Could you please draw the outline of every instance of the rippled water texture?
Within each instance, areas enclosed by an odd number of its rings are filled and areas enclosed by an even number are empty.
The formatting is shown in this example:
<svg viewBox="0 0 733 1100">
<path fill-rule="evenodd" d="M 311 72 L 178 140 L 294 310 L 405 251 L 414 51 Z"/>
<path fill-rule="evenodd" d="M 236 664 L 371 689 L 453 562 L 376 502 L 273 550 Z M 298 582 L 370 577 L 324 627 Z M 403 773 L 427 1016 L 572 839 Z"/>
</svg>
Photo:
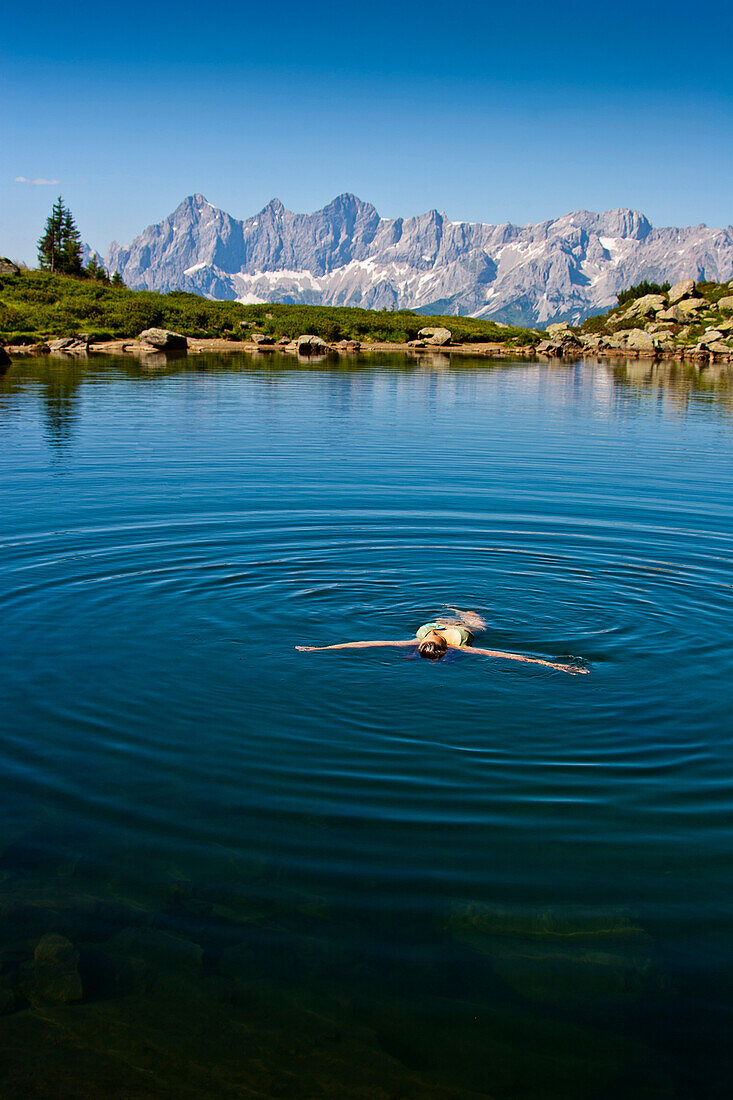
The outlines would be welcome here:
<svg viewBox="0 0 733 1100">
<path fill-rule="evenodd" d="M 240 356 L 140 365 L 112 359 L 15 363 L 0 382 L 0 698 L 0 1093 L 4 1100 L 94 1098 L 326 1097 L 369 1100 L 720 1098 L 731 1095 L 733 715 L 733 376 L 660 365 L 501 365 L 467 359 L 375 359 L 301 368 L 289 360 Z M 584 657 L 593 671 L 583 677 L 454 653 L 434 664 L 399 650 L 297 654 L 294 644 L 408 637 L 446 603 L 482 612 L 490 625 L 478 644 L 551 658 Z"/>
</svg>

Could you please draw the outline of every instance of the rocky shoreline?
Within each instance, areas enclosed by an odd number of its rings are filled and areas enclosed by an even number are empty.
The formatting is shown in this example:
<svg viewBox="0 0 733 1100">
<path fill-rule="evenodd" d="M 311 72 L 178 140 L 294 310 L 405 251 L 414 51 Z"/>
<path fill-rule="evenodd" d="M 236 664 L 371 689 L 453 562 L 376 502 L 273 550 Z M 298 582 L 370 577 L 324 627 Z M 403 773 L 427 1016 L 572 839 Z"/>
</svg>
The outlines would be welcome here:
<svg viewBox="0 0 733 1100">
<path fill-rule="evenodd" d="M 591 318 L 595 331 L 587 331 L 588 324 L 575 328 L 564 322 L 549 325 L 543 339 L 522 345 L 498 342 L 454 344 L 450 328 L 429 326 L 418 331 L 418 338 L 403 343 L 379 342 L 344 339 L 331 343 L 314 334 L 301 334 L 296 338 L 249 331 L 245 340 L 214 338 L 195 339 L 167 329 L 152 328 L 142 331 L 136 339 L 104 340 L 89 334 L 52 338 L 42 343 L 0 347 L 0 366 L 8 367 L 14 356 L 45 355 L 76 357 L 98 354 L 131 355 L 147 360 L 207 353 L 242 353 L 261 355 L 279 352 L 309 363 L 331 356 L 399 352 L 418 357 L 436 353 L 491 358 L 512 358 L 542 360 L 577 360 L 585 357 L 683 361 L 702 368 L 711 363 L 733 364 L 733 295 L 712 299 L 702 296 L 693 279 L 679 281 L 665 293 L 648 293 L 610 312 L 606 317 Z"/>
<path fill-rule="evenodd" d="M 416 348 L 410 343 L 362 343 L 349 341 L 350 347 L 326 344 L 320 349 L 305 353 L 289 346 L 262 345 L 252 342 L 237 342 L 214 338 L 188 341 L 187 348 L 179 350 L 158 348 L 139 340 L 119 340 L 87 344 L 80 340 L 61 348 L 56 340 L 37 345 L 23 345 L 0 348 L 0 366 L 7 366 L 17 357 L 44 356 L 74 358 L 99 355 L 128 355 L 144 359 L 153 357 L 174 358 L 188 355 L 244 353 L 264 358 L 269 353 L 292 353 L 301 362 L 319 361 L 329 356 L 364 354 L 404 353 L 419 358 L 434 358 L 436 352 L 442 355 L 545 361 L 575 361 L 587 358 L 607 360 L 672 360 L 702 367 L 710 363 L 733 364 L 733 349 L 727 347 L 725 352 L 697 346 L 667 348 L 622 346 L 614 347 L 600 347 L 590 341 L 574 339 L 556 339 L 550 348 L 528 345 L 509 347 L 502 344 L 453 344 L 436 348 Z"/>
</svg>

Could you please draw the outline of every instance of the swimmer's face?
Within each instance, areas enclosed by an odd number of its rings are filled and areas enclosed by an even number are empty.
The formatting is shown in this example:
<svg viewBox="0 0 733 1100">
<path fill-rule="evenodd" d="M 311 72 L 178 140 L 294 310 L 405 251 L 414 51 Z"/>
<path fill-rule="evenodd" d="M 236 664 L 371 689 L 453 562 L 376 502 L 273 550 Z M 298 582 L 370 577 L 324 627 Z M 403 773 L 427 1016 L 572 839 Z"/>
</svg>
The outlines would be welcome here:
<svg viewBox="0 0 733 1100">
<path fill-rule="evenodd" d="M 418 651 L 421 657 L 431 660 L 437 660 L 442 658 L 447 651 L 447 644 L 444 638 L 435 631 L 432 631 L 423 638 L 418 647 Z"/>
</svg>

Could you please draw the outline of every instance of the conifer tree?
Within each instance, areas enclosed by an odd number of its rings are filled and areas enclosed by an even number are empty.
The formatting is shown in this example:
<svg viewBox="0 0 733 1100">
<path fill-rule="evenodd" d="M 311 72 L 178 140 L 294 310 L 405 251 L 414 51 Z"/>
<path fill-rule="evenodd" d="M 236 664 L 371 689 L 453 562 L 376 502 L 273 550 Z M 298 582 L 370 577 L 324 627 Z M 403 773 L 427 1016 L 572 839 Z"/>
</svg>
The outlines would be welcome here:
<svg viewBox="0 0 733 1100">
<path fill-rule="evenodd" d="M 40 267 L 45 270 L 72 275 L 82 275 L 82 245 L 80 235 L 70 211 L 65 205 L 61 196 L 59 196 L 46 223 L 45 231 L 38 243 L 38 256 Z"/>
</svg>

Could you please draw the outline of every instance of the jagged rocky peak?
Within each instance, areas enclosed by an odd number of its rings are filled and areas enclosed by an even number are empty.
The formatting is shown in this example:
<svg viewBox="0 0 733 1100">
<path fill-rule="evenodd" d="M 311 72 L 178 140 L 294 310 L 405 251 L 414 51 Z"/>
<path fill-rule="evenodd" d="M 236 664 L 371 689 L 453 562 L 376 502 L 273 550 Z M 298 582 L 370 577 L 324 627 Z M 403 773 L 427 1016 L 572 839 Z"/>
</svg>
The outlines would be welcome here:
<svg viewBox="0 0 733 1100">
<path fill-rule="evenodd" d="M 285 206 L 279 198 L 275 197 L 265 205 L 259 215 L 270 215 L 274 217 L 278 217 L 281 216 L 287 212 Z"/>
<path fill-rule="evenodd" d="M 435 209 L 409 218 L 382 219 L 373 205 L 346 191 L 319 210 L 305 215 L 291 212 L 275 197 L 259 213 L 241 222 L 211 204 L 200 192 L 187 197 L 167 219 L 149 227 L 127 247 L 111 245 L 107 260 L 108 271 L 119 270 L 128 286 L 161 290 L 183 289 L 214 297 L 254 301 L 283 301 L 470 314 L 535 326 L 558 320 L 577 322 L 614 304 L 619 290 L 643 280 L 674 282 L 688 276 L 724 281 L 733 278 L 733 229 L 683 228 L 654 229 L 642 212 L 624 208 L 597 213 L 583 209 L 538 224 L 502 225 L 452 221 Z"/>
<path fill-rule="evenodd" d="M 652 230 L 652 225 L 643 213 L 632 209 L 620 208 L 604 212 L 599 219 L 602 229 L 608 235 L 640 241 L 644 240 Z"/>
</svg>

